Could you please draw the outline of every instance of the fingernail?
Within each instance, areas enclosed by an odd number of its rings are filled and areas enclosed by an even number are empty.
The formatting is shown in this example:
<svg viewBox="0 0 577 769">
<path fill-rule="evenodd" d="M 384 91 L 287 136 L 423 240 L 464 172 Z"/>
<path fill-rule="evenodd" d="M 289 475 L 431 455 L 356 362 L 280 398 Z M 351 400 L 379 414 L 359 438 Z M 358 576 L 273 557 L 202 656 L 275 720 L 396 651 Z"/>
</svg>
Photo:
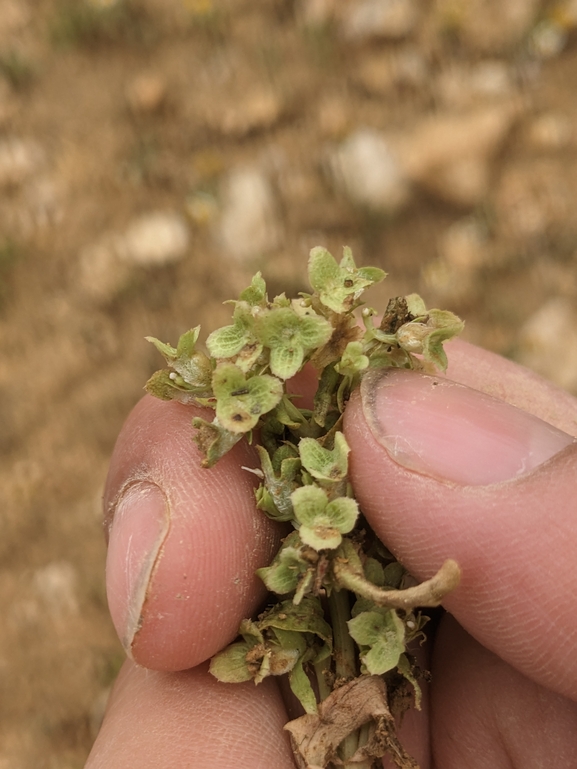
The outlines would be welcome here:
<svg viewBox="0 0 577 769">
<path fill-rule="evenodd" d="M 505 402 L 450 380 L 413 371 L 396 369 L 383 369 L 370 372 L 364 378 L 361 389 L 364 414 L 371 430 L 377 440 L 397 463 L 416 472 L 459 484 L 477 486 L 493 484 L 516 478 L 531 471 L 574 441 L 572 437 L 534 416 Z"/>
<path fill-rule="evenodd" d="M 131 650 L 135 636 L 142 624 L 142 612 L 156 564 L 169 528 L 169 505 L 166 497 L 159 487 L 151 482 L 139 482 L 127 487 L 117 503 L 110 532 L 106 566 L 106 580 L 109 608 L 114 625 L 127 654 L 131 657 Z"/>
</svg>

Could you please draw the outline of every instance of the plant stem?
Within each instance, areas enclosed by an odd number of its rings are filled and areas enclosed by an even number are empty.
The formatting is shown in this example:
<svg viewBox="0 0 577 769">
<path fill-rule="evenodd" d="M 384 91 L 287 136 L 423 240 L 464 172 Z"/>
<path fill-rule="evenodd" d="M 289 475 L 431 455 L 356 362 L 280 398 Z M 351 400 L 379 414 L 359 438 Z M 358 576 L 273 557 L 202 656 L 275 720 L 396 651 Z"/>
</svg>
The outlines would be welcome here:
<svg viewBox="0 0 577 769">
<path fill-rule="evenodd" d="M 319 697 L 320 701 L 325 700 L 331 692 L 331 691 L 326 678 L 325 673 L 329 668 L 329 657 L 321 662 L 314 665 L 315 674 L 318 687 Z"/>
<path fill-rule="evenodd" d="M 372 601 L 379 606 L 398 609 L 409 610 L 418 606 L 433 607 L 438 606 L 446 595 L 458 586 L 461 572 L 457 563 L 451 559 L 447 559 L 433 577 L 418 585 L 401 590 L 379 588 L 363 576 L 362 569 L 355 564 L 346 559 L 335 559 L 333 566 L 334 575 L 338 584 Z"/>
<path fill-rule="evenodd" d="M 329 598 L 329 609 L 333 631 L 335 670 L 337 679 L 350 680 L 357 676 L 356 655 L 355 644 L 348 631 L 347 622 L 350 618 L 349 595 L 348 590 L 333 590 Z M 347 760 L 356 752 L 358 745 L 358 732 L 352 732 L 343 741 L 340 748 L 341 756 L 346 768 Z"/>
</svg>

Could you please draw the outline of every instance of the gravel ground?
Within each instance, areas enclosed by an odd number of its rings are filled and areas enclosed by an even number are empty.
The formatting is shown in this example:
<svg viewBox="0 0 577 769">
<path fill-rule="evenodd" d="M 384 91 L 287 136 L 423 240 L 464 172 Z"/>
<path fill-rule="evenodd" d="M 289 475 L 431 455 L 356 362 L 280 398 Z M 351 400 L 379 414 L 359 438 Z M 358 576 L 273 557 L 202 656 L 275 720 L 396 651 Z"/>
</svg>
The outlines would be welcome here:
<svg viewBox="0 0 577 769">
<path fill-rule="evenodd" d="M 262 269 L 272 293 L 304 290 L 308 249 L 321 243 L 337 254 L 349 244 L 359 263 L 380 265 L 391 275 L 372 297 L 376 307 L 394 295 L 418 290 L 430 306 L 445 306 L 466 318 L 466 338 L 525 363 L 577 393 L 577 228 L 574 215 L 577 180 L 577 3 L 530 0 L 388 0 L 0 0 L 0 614 L 0 769 L 72 769 L 82 765 L 98 727 L 107 692 L 123 657 L 107 617 L 103 578 L 104 547 L 100 519 L 100 494 L 115 436 L 159 359 L 142 338 L 148 334 L 174 342 L 182 331 L 201 322 L 206 333 L 230 316 L 224 301 L 246 285 L 255 270 Z"/>
</svg>

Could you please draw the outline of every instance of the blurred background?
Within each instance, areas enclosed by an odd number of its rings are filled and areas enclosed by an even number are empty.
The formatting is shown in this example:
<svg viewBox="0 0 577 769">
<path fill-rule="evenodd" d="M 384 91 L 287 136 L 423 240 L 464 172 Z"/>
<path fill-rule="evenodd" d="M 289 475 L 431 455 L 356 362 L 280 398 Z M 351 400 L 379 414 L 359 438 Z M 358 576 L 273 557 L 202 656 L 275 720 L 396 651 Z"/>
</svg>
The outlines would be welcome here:
<svg viewBox="0 0 577 769">
<path fill-rule="evenodd" d="M 388 297 L 418 290 L 429 305 L 452 309 L 465 319 L 467 339 L 527 364 L 570 391 L 577 392 L 577 1 L 479 0 L 0 0 L 0 769 L 74 769 L 82 766 L 97 730 L 108 691 L 123 658 L 107 615 L 103 578 L 104 546 L 100 517 L 101 491 L 116 435 L 148 376 L 162 363 L 145 334 L 175 343 L 181 332 L 201 322 L 205 334 L 230 318 L 230 307 L 221 305 L 262 269 L 271 293 L 305 291 L 307 251 L 322 243 L 339 258 L 343 244 L 351 245 L 358 263 L 382 266 L 391 276 L 369 298 L 379 308 Z"/>
</svg>

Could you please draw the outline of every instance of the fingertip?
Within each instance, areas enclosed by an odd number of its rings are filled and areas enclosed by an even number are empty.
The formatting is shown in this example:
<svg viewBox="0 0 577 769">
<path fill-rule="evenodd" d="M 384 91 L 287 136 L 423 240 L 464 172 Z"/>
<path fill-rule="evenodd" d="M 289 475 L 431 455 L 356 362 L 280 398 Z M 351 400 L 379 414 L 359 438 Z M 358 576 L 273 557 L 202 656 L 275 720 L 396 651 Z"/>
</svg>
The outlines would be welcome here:
<svg viewBox="0 0 577 769">
<path fill-rule="evenodd" d="M 167 769 L 177 766 L 209 766 L 215 769 L 236 769 L 243 766 L 265 769 L 272 766 L 282 769 L 294 769 L 287 734 L 282 728 L 287 716 L 275 681 L 267 679 L 258 688 L 251 682 L 230 685 L 219 683 L 208 672 L 205 666 L 177 673 L 145 670 L 127 661 L 112 692 L 103 724 L 86 765 L 86 769 L 121 767 L 125 769 Z"/>
<path fill-rule="evenodd" d="M 142 666 L 164 670 L 176 670 L 192 667 L 212 655 L 235 636 L 241 619 L 253 613 L 266 592 L 253 573 L 271 558 L 281 534 L 277 526 L 254 508 L 254 476 L 241 468 L 256 463 L 253 451 L 243 440 L 211 470 L 202 469 L 191 425 L 193 409 L 146 398 L 137 406 L 121 433 L 113 457 L 105 502 L 109 517 L 110 539 L 107 566 L 107 584 L 111 614 L 119 635 L 129 655 Z"/>
</svg>

